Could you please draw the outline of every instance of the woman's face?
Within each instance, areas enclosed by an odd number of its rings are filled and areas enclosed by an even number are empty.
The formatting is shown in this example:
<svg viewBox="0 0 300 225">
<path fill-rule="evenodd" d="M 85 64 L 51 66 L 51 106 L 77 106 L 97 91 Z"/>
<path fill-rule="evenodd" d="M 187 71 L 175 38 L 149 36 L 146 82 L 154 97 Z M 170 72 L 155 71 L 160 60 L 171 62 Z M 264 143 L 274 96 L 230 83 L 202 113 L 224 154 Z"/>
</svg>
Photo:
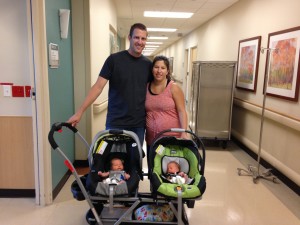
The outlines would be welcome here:
<svg viewBox="0 0 300 225">
<path fill-rule="evenodd" d="M 156 61 L 152 69 L 152 72 L 155 80 L 160 81 L 166 79 L 167 76 L 169 72 L 169 70 L 168 70 L 166 65 L 163 60 L 158 60 L 160 61 Z"/>
</svg>

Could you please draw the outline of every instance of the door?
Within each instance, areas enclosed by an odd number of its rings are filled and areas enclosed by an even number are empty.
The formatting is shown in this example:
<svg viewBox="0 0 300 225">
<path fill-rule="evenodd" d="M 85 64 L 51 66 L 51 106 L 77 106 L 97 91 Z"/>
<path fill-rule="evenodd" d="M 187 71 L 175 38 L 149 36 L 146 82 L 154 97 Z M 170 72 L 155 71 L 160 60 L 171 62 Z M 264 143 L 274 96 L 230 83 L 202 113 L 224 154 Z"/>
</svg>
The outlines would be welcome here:
<svg viewBox="0 0 300 225">
<path fill-rule="evenodd" d="M 1 29 L 1 40 L 0 44 L 1 48 L 0 58 L 1 62 L 1 85 L 0 106 L 0 155 L 0 171 L 3 171 L 0 176 L 0 188 L 11 190 L 10 195 L 19 194 L 12 191 L 17 189 L 26 190 L 29 196 L 35 196 L 34 151 L 33 124 L 35 120 L 35 112 L 30 95 L 30 90 L 32 86 L 31 78 L 31 74 L 33 70 L 30 58 L 30 39 L 28 23 L 28 5 L 26 0 L 2 0 L 0 12 L 0 26 L 5 29 Z M 19 191 L 21 195 L 23 191 Z M 13 166 L 13 169 L 8 169 Z M 26 195 L 24 190 L 23 195 Z"/>
<path fill-rule="evenodd" d="M 2 0 L 0 11 L 1 20 L 0 18 L 1 27 L 6 27 L 1 32 L 1 54 L 0 52 L 2 74 L 0 82 L 10 83 L 12 92 L 8 91 L 7 96 L 0 96 L 0 126 L 1 138 L 0 142 L 1 154 L 0 171 L 2 171 L 0 179 L 5 179 L 5 182 L 0 183 L 6 185 L 0 188 L 15 190 L 21 195 L 29 195 L 36 198 L 36 203 L 40 205 L 52 203 L 51 174 L 49 163 L 50 155 L 50 147 L 46 137 L 50 129 L 49 115 L 48 114 L 49 110 L 47 68 L 47 54 L 45 33 L 44 12 L 44 0 Z M 9 169 L 13 164 L 13 169 Z M 27 190 L 23 193 L 22 194 L 22 190 Z"/>
<path fill-rule="evenodd" d="M 193 78 L 193 80 L 190 93 L 189 101 L 189 105 L 188 109 L 189 113 L 189 128 L 194 132 L 196 132 L 197 114 L 197 107 L 199 87 L 199 75 L 200 77 L 199 70 L 199 62 L 195 61 L 194 60 L 193 65 L 191 75 Z"/>
<path fill-rule="evenodd" d="M 30 78 L 31 84 L 34 89 L 36 96 L 32 98 L 32 117 L 33 137 L 34 159 L 35 190 L 36 194 L 36 203 L 39 205 L 47 205 L 52 203 L 52 184 L 51 161 L 51 149 L 47 137 L 50 130 L 50 109 L 48 75 L 48 66 L 46 28 L 45 0 L 26 0 L 27 6 L 27 18 L 29 39 L 28 48 L 31 67 Z M 25 1 L 23 0 L 17 0 L 20 1 Z"/>
<path fill-rule="evenodd" d="M 191 92 L 191 83 L 193 78 L 192 77 L 192 72 L 193 62 L 196 61 L 197 57 L 197 47 L 192 47 L 194 48 L 190 48 L 189 52 L 189 56 L 184 58 L 187 58 L 187 64 L 186 81 L 185 97 L 187 102 L 187 105 L 189 105 L 189 101 Z M 186 52 L 186 56 L 188 54 L 187 50 Z"/>
</svg>

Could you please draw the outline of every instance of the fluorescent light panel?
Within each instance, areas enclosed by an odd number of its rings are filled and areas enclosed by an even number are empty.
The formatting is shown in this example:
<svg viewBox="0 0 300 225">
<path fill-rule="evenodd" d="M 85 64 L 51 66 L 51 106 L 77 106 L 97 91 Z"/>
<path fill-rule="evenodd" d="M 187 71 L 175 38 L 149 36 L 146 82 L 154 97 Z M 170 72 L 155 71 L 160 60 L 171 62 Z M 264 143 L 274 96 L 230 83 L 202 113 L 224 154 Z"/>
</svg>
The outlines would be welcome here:
<svg viewBox="0 0 300 225">
<path fill-rule="evenodd" d="M 165 40 L 169 38 L 167 37 L 160 37 L 150 36 L 147 38 L 148 40 L 152 39 L 161 40 Z"/>
<path fill-rule="evenodd" d="M 153 45 L 151 44 L 156 45 L 160 45 L 164 43 L 162 42 L 148 42 L 147 40 L 146 45 L 150 44 L 148 45 Z"/>
<path fill-rule="evenodd" d="M 160 46 L 156 45 L 147 45 L 146 43 L 145 48 L 158 48 Z"/>
<path fill-rule="evenodd" d="M 150 32 L 174 32 L 178 29 L 172 28 L 147 28 L 147 31 Z"/>
<path fill-rule="evenodd" d="M 144 17 L 152 17 L 169 18 L 188 18 L 192 17 L 193 13 L 181 12 L 171 12 L 155 11 L 144 11 Z"/>
</svg>

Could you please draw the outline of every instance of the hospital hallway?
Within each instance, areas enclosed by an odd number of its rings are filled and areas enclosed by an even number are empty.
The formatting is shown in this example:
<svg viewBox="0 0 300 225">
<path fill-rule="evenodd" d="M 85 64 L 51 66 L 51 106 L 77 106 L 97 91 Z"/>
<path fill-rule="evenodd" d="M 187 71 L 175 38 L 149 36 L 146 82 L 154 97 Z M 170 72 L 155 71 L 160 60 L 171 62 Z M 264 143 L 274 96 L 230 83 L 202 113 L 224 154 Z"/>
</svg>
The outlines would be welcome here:
<svg viewBox="0 0 300 225">
<path fill-rule="evenodd" d="M 256 166 L 256 161 L 232 142 L 230 140 L 226 149 L 217 146 L 211 147 L 206 147 L 206 160 L 205 175 L 207 182 L 207 187 L 202 199 L 195 201 L 195 208 L 186 208 L 186 211 L 190 225 L 300 225 L 300 197 L 281 182 L 277 184 L 263 179 L 259 179 L 257 184 L 253 183 L 252 178 L 248 176 L 239 176 L 237 172 L 237 168 L 247 168 L 248 163 Z M 0 225 L 81 225 L 88 224 L 85 219 L 85 215 L 89 207 L 85 201 L 78 201 L 73 198 L 70 187 L 74 179 L 72 175 L 52 204 L 46 207 L 36 206 L 34 198 L 16 198 L 12 199 L 4 198 L 0 198 Z M 140 192 L 149 191 L 149 185 L 148 180 L 146 177 L 140 184 Z M 145 162 L 143 165 L 145 171 L 147 167 Z M 264 171 L 263 166 L 259 170 Z"/>
</svg>

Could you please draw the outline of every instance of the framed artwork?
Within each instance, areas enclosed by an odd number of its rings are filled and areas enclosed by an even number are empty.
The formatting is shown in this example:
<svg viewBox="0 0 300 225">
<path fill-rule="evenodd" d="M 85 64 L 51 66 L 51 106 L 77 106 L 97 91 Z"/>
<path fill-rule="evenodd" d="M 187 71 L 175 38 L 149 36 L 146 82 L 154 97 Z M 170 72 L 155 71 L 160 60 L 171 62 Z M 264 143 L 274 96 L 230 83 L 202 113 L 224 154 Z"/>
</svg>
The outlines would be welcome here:
<svg viewBox="0 0 300 225">
<path fill-rule="evenodd" d="M 119 51 L 119 47 L 117 43 L 117 32 L 112 25 L 109 24 L 109 40 L 110 54 L 115 53 Z"/>
<path fill-rule="evenodd" d="M 261 36 L 250 38 L 239 41 L 238 62 L 237 68 L 236 85 L 237 88 L 246 90 L 254 92 L 256 92 L 257 77 L 259 64 L 259 56 L 261 41 Z"/>
<path fill-rule="evenodd" d="M 266 67 L 267 79 L 266 89 L 267 95 L 269 95 L 281 98 L 292 101 L 298 101 L 299 89 L 299 60 L 300 38 L 300 26 L 293 28 L 289 29 L 271 33 L 268 36 L 268 43 L 269 53 L 267 56 L 266 62 L 268 63 Z"/>
</svg>

